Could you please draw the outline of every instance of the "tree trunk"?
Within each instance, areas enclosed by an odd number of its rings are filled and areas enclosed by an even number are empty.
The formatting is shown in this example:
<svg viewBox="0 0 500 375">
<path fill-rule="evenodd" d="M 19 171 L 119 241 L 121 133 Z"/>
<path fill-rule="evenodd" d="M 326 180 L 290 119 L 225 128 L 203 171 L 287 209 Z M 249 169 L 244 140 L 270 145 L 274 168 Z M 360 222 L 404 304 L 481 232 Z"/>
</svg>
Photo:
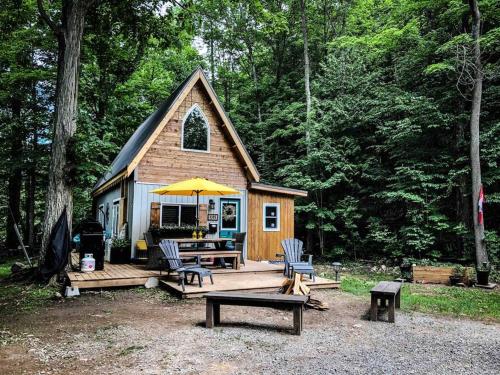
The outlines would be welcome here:
<svg viewBox="0 0 500 375">
<path fill-rule="evenodd" d="M 36 187 L 37 156 L 38 136 L 38 130 L 36 125 L 33 130 L 32 146 L 31 153 L 32 156 L 29 161 L 29 166 L 27 171 L 25 192 L 26 190 L 25 205 L 25 229 L 24 227 L 25 242 L 32 250 L 35 243 L 35 231 L 34 227 L 35 215 Z"/>
<path fill-rule="evenodd" d="M 56 90 L 55 122 L 54 124 L 48 185 L 43 226 L 43 234 L 40 252 L 40 265 L 43 261 L 51 230 L 66 206 L 67 210 L 69 228 L 72 227 L 73 198 L 72 193 L 72 177 L 73 173 L 71 165 L 72 145 L 73 139 L 76 129 L 79 66 L 80 54 L 80 48 L 83 32 L 85 12 L 93 1 L 64 0 L 61 15 L 61 25 L 57 32 L 59 43 L 58 78 Z M 47 21 L 47 17 L 39 0 L 39 7 L 42 17 Z M 46 22 L 52 27 L 51 22 Z"/>
<path fill-rule="evenodd" d="M 474 46 L 475 74 L 474 80 L 475 80 L 472 92 L 472 104 L 470 122 L 470 130 L 471 134 L 470 147 L 471 168 L 472 182 L 472 196 L 473 216 L 476 259 L 478 267 L 484 262 L 488 261 L 484 236 L 484 219 L 480 224 L 478 218 L 478 202 L 481 186 L 480 147 L 480 118 L 483 74 L 482 71 L 480 43 L 479 41 L 481 21 L 481 17 L 477 2 L 477 0 L 469 0 L 469 5 L 473 20 L 472 29 L 472 34 Z"/>
<path fill-rule="evenodd" d="M 19 244 L 17 236 L 14 227 L 14 222 L 20 225 L 21 214 L 20 210 L 20 206 L 22 183 L 22 178 L 21 159 L 23 144 L 23 132 L 20 131 L 21 101 L 15 97 L 11 102 L 12 118 L 12 122 L 11 141 L 9 154 L 9 161 L 10 171 L 8 181 L 8 203 L 10 211 L 7 215 L 6 242 L 7 249 L 16 249 Z"/>
<path fill-rule="evenodd" d="M 301 20 L 304 48 L 304 77 L 305 85 L 306 107 L 306 142 L 308 149 L 310 146 L 310 132 L 309 125 L 310 127 L 311 104 L 310 79 L 310 66 L 308 48 L 308 36 L 306 6 L 305 0 L 300 0 L 301 10 Z"/>
</svg>

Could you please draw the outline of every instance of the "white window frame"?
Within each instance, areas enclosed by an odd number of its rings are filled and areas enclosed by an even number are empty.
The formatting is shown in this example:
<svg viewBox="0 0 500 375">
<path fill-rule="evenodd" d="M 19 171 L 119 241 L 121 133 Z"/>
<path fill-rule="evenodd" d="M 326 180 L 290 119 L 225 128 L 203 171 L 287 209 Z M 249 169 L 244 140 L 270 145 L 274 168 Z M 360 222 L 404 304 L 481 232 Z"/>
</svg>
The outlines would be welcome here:
<svg viewBox="0 0 500 375">
<path fill-rule="evenodd" d="M 181 224 L 180 222 L 181 218 L 181 214 L 182 206 L 192 206 L 196 207 L 196 204 L 184 203 L 178 203 L 180 204 L 174 203 L 161 203 L 160 208 L 160 226 L 164 226 L 163 221 L 163 207 L 166 206 L 175 206 L 179 207 L 177 225 L 180 226 Z"/>
<path fill-rule="evenodd" d="M 221 218 L 220 225 L 220 230 L 237 231 L 240 225 L 240 200 L 227 200 L 229 201 L 224 201 L 220 202 L 220 214 Z M 236 204 L 236 214 L 235 227 L 230 228 L 226 227 L 223 226 L 222 210 L 225 203 L 230 204 Z"/>
<path fill-rule="evenodd" d="M 276 232 L 280 231 L 280 203 L 264 203 L 263 206 L 263 231 L 268 232 Z M 266 218 L 275 218 L 272 216 L 266 216 L 266 208 L 269 207 L 275 207 L 276 209 L 277 214 L 276 219 L 276 228 L 268 228 L 266 225 Z"/>
<path fill-rule="evenodd" d="M 120 212 L 120 198 L 113 200 L 112 205 L 112 216 L 113 216 L 112 220 L 112 224 L 111 231 L 113 237 L 118 236 L 120 229 L 118 224 Z M 116 211 L 115 209 L 116 206 Z"/>
<path fill-rule="evenodd" d="M 210 125 L 208 120 L 204 112 L 200 106 L 196 103 L 187 111 L 182 121 L 181 132 L 181 150 L 184 151 L 193 152 L 210 153 Z M 184 127 L 185 123 L 189 116 L 195 109 L 199 110 L 205 122 L 207 130 L 207 150 L 198 150 L 194 149 L 184 148 Z"/>
<path fill-rule="evenodd" d="M 97 218 L 100 224 L 104 227 L 105 227 L 105 222 L 106 218 L 105 217 L 104 204 L 100 204 L 98 207 L 97 216 Z M 101 220 L 102 218 L 102 222 Z"/>
</svg>

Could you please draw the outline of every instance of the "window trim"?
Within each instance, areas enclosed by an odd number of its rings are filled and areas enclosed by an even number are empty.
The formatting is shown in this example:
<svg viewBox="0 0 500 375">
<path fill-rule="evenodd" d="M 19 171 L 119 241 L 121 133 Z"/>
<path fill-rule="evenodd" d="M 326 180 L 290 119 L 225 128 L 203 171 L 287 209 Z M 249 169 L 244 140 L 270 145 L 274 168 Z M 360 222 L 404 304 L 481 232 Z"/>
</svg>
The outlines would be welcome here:
<svg viewBox="0 0 500 375">
<path fill-rule="evenodd" d="M 224 200 L 220 202 L 220 210 L 219 208 L 220 214 L 220 230 L 223 231 L 238 231 L 238 228 L 240 228 L 240 202 L 242 202 L 238 199 L 234 199 L 229 198 L 228 200 Z M 236 206 L 236 214 L 235 227 L 231 228 L 224 227 L 223 224 L 223 219 L 222 215 L 223 205 L 226 204 L 235 204 Z"/>
<path fill-rule="evenodd" d="M 105 227 L 105 220 L 106 222 L 104 207 L 104 203 L 103 203 L 99 205 L 97 211 L 97 219 L 100 224 L 104 227 Z M 102 217 L 102 221 L 101 223 L 101 219 Z"/>
<path fill-rule="evenodd" d="M 279 232 L 280 230 L 280 215 L 281 217 L 280 208 L 280 203 L 264 203 L 263 206 L 263 231 L 266 232 Z M 266 216 L 266 208 L 268 207 L 274 207 L 278 210 L 276 210 L 277 214 L 276 219 L 276 228 L 268 228 L 266 225 L 266 218 L 271 218 L 271 216 Z"/>
<path fill-rule="evenodd" d="M 195 207 L 196 209 L 196 204 L 186 203 L 161 203 L 160 206 L 160 227 L 164 226 L 163 221 L 163 207 L 166 206 L 174 206 L 179 207 L 177 224 L 174 225 L 180 226 L 181 225 L 180 220 L 181 220 L 181 216 L 182 206 L 188 206 Z M 196 216 L 196 212 L 195 215 Z M 196 221 L 196 217 L 195 218 Z"/>
<path fill-rule="evenodd" d="M 181 130 L 181 149 L 182 151 L 193 152 L 210 153 L 210 125 L 208 119 L 199 104 L 195 103 L 186 113 L 182 121 Z M 189 116 L 195 109 L 199 110 L 205 122 L 207 130 L 207 149 L 205 150 L 200 150 L 194 149 L 184 148 L 184 127 L 185 123 Z"/>
<path fill-rule="evenodd" d="M 112 205 L 111 209 L 113 217 L 112 222 L 111 231 L 111 235 L 114 236 L 118 236 L 120 232 L 119 224 L 120 208 L 120 198 L 119 198 L 112 200 Z M 115 231 L 115 226 L 116 228 L 116 234 Z M 115 209 L 116 206 L 116 211 Z"/>
</svg>

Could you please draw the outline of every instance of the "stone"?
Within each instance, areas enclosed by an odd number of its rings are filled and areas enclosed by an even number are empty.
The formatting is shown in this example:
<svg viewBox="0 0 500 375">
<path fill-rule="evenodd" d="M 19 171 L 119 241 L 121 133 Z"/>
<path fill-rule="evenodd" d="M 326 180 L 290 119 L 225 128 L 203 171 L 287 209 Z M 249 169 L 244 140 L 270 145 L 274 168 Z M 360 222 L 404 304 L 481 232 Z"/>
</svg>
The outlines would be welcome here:
<svg viewBox="0 0 500 375">
<path fill-rule="evenodd" d="M 145 284 L 145 288 L 149 289 L 150 288 L 155 288 L 159 286 L 159 282 L 158 278 L 154 277 L 150 277 Z"/>
</svg>

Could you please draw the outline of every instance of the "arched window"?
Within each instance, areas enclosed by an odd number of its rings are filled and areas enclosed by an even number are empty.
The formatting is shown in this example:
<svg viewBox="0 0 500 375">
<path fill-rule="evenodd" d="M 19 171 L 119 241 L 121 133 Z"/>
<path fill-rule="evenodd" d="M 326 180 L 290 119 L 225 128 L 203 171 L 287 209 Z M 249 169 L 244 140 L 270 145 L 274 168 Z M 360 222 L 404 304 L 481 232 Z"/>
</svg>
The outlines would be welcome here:
<svg viewBox="0 0 500 375">
<path fill-rule="evenodd" d="M 204 114 L 199 106 L 196 103 L 187 113 L 182 124 L 182 149 L 185 150 L 209 152 L 210 144 L 210 131 L 208 122 Z"/>
</svg>

